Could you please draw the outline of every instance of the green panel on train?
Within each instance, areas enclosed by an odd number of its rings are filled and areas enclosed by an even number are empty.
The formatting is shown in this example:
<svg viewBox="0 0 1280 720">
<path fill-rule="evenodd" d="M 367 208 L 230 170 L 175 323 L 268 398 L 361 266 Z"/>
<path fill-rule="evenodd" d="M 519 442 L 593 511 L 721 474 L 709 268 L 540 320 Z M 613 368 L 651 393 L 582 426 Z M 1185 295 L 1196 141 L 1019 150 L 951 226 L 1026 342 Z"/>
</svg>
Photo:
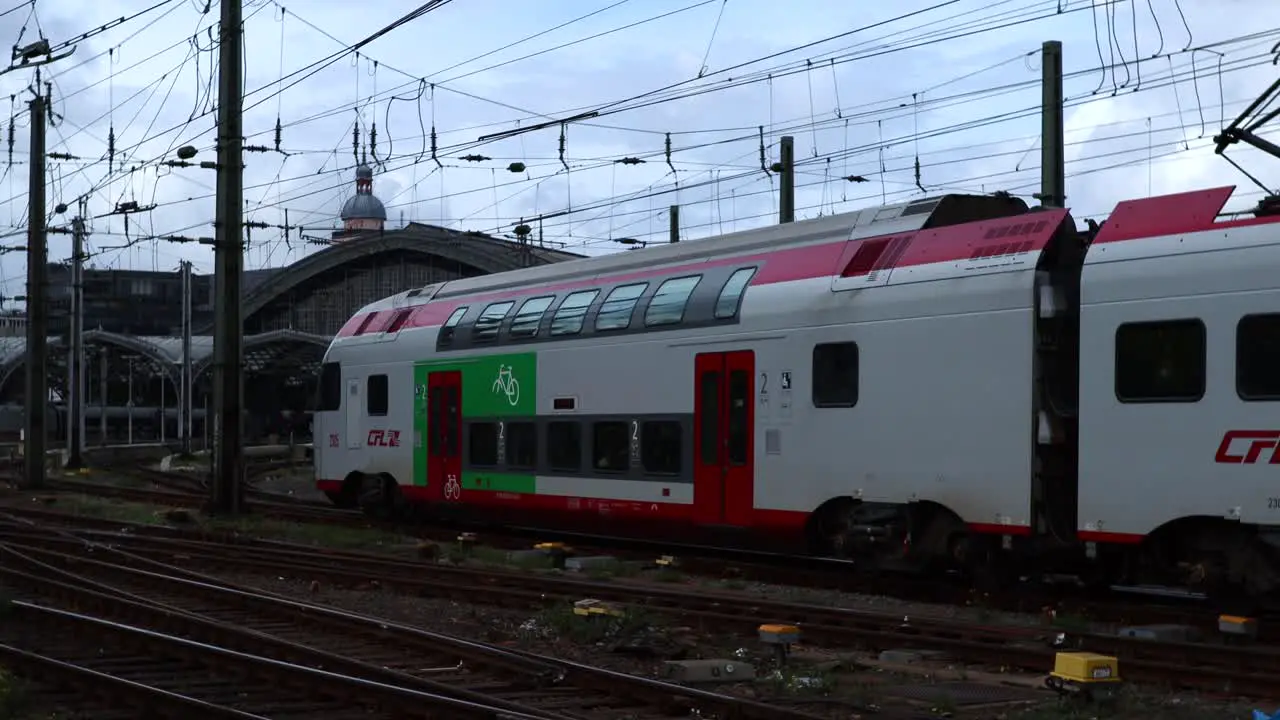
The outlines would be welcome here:
<svg viewBox="0 0 1280 720">
<path fill-rule="evenodd" d="M 466 418 L 487 417 L 534 417 L 536 413 L 537 363 L 536 352 L 478 356 L 415 364 L 414 375 L 415 394 L 414 409 L 414 462 L 413 485 L 426 486 L 427 448 L 427 424 L 428 410 L 426 389 L 430 372 L 460 371 L 462 380 L 462 416 Z"/>
</svg>

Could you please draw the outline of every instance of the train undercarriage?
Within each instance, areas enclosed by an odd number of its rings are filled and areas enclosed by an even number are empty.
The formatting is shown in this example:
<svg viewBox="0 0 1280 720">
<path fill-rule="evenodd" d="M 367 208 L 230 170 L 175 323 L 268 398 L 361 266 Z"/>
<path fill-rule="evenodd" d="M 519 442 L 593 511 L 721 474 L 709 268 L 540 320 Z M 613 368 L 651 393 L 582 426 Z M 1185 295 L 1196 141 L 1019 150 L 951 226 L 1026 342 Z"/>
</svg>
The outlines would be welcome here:
<svg viewBox="0 0 1280 720">
<path fill-rule="evenodd" d="M 942 506 L 926 502 L 906 504 L 862 503 L 846 499 L 830 503 L 815 513 L 809 540 L 815 553 L 857 561 L 878 569 L 960 573 L 980 584 L 1002 586 L 1024 580 L 1071 577 L 1080 585 L 1159 594 L 1204 597 L 1237 605 L 1243 597 L 1252 600 L 1280 600 L 1280 528 L 1252 526 L 1215 518 L 1188 518 L 1170 523 L 1138 544 L 1061 543 L 1047 537 L 1013 537 L 971 532 L 957 516 Z"/>
<path fill-rule="evenodd" d="M 804 540 L 808 553 L 848 560 L 877 571 L 959 575 L 972 581 L 978 587 L 1007 588 L 1014 583 L 1072 577 L 1078 585 L 1168 596 L 1208 597 L 1223 606 L 1246 612 L 1252 602 L 1280 600 L 1280 528 L 1262 528 L 1214 518 L 1188 518 L 1168 524 L 1139 544 L 1059 543 L 1044 537 L 1014 537 L 972 532 L 957 515 L 944 506 L 925 501 L 906 504 L 870 503 L 844 498 L 828 502 L 813 514 Z M 401 497 L 396 482 L 386 475 L 364 475 L 350 479 L 342 492 L 329 493 L 330 500 L 340 507 L 355 507 L 381 520 L 423 515 Z"/>
</svg>

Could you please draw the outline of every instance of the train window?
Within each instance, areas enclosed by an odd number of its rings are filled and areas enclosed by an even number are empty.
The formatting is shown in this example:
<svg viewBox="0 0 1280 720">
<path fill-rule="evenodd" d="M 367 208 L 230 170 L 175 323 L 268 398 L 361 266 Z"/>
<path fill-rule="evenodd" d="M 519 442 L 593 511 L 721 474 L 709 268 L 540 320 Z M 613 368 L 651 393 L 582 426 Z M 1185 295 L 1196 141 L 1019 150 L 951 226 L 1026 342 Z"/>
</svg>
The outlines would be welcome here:
<svg viewBox="0 0 1280 720">
<path fill-rule="evenodd" d="M 549 468 L 554 471 L 565 472 L 576 472 L 580 470 L 582 457 L 581 448 L 581 425 L 575 421 L 556 421 L 548 423 L 547 438 L 547 458 Z"/>
<path fill-rule="evenodd" d="M 1280 365 L 1280 313 L 1246 315 L 1238 322 L 1236 334 L 1236 386 L 1239 397 L 1247 401 L 1271 401 L 1280 400 L 1280 376 L 1275 371 Z"/>
<path fill-rule="evenodd" d="M 1206 383 L 1206 332 L 1204 324 L 1197 318 L 1165 321 L 1126 323 L 1117 328 L 1115 342 L 1115 395 L 1120 402 L 1196 402 L 1204 396 Z"/>
<path fill-rule="evenodd" d="M 682 446 L 683 432 L 680 423 L 676 421 L 646 421 L 641 424 L 641 464 L 646 474 L 657 475 L 676 475 L 680 473 L 682 462 Z"/>
<path fill-rule="evenodd" d="M 607 296 L 599 311 L 595 325 L 597 331 L 603 330 L 624 329 L 630 326 L 632 313 L 639 299 L 646 290 L 648 283 L 637 283 L 617 287 Z"/>
<path fill-rule="evenodd" d="M 728 279 L 722 289 L 715 305 L 714 314 L 715 319 L 727 319 L 735 317 L 738 313 L 741 300 L 747 286 L 757 271 L 756 267 L 738 269 Z"/>
<path fill-rule="evenodd" d="M 327 362 L 322 364 L 319 382 L 319 396 L 316 411 L 321 412 L 336 411 L 340 409 L 342 396 L 340 365 L 335 362 Z"/>
<path fill-rule="evenodd" d="M 573 293 L 567 296 L 558 308 L 553 318 L 549 335 L 556 336 L 578 334 L 582 329 L 587 310 L 598 294 L 599 290 L 588 290 Z"/>
<path fill-rule="evenodd" d="M 468 457 L 471 466 L 496 466 L 498 462 L 498 430 L 497 423 L 491 422 L 478 422 L 469 424 Z"/>
<path fill-rule="evenodd" d="M 468 310 L 468 306 L 463 306 L 454 310 L 443 325 L 441 329 L 439 338 L 441 343 L 447 343 L 452 340 L 456 327 Z"/>
<path fill-rule="evenodd" d="M 593 469 L 598 472 L 615 473 L 626 472 L 630 467 L 630 450 L 629 423 L 622 421 L 604 421 L 593 423 Z"/>
<path fill-rule="evenodd" d="M 700 444 L 701 465 L 720 465 L 721 373 L 714 371 L 701 373 L 699 391 L 701 398 L 701 404 L 698 412 L 700 416 Z"/>
<path fill-rule="evenodd" d="M 516 313 L 509 331 L 511 337 L 535 337 L 543 315 L 554 299 L 554 296 L 541 296 L 526 300 Z"/>
<path fill-rule="evenodd" d="M 485 308 L 475 322 L 473 334 L 473 339 L 477 341 L 489 341 L 497 338 L 499 329 L 503 320 L 514 305 L 514 301 L 493 302 Z"/>
<path fill-rule="evenodd" d="M 533 470 L 537 463 L 537 438 L 536 425 L 532 422 L 507 422 L 506 427 L 505 459 L 507 467 L 513 469 Z"/>
<path fill-rule="evenodd" d="M 855 342 L 815 344 L 812 355 L 812 402 L 815 407 L 823 408 L 852 407 L 856 405 L 859 397 L 859 349 Z"/>
<path fill-rule="evenodd" d="M 656 326 L 670 324 L 678 324 L 682 320 L 688 300 L 703 277 L 700 275 L 668 279 L 658 287 L 646 310 L 644 320 L 645 326 Z"/>
<path fill-rule="evenodd" d="M 367 382 L 367 394 L 366 398 L 367 412 L 368 416 L 387 416 L 389 401 L 388 376 L 384 374 L 369 375 Z"/>
</svg>

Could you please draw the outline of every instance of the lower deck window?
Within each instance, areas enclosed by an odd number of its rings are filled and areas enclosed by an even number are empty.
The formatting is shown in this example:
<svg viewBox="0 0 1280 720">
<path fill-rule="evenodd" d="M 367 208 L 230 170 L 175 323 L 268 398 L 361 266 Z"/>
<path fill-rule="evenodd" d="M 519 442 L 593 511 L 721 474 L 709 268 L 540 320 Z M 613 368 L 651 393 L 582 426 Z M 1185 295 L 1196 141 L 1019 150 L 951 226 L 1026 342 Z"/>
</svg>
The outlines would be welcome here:
<svg viewBox="0 0 1280 720">
<path fill-rule="evenodd" d="M 641 424 L 641 463 L 646 474 L 663 475 L 676 475 L 680 473 L 682 464 L 682 439 L 683 431 L 679 421 L 646 421 Z"/>
<path fill-rule="evenodd" d="M 508 422 L 506 426 L 505 458 L 508 468 L 515 469 L 531 470 L 535 468 L 537 463 L 537 440 L 536 425 L 531 422 Z"/>
<path fill-rule="evenodd" d="M 474 466 L 496 466 L 498 462 L 498 429 L 496 423 L 488 422 L 472 423 L 469 428 L 468 453 L 469 463 Z"/>
<path fill-rule="evenodd" d="M 621 421 L 604 421 L 593 424 L 593 467 L 596 471 L 611 473 L 626 472 L 630 467 L 628 423 Z"/>
<path fill-rule="evenodd" d="M 547 430 L 547 455 L 548 465 L 551 470 L 561 472 L 576 472 L 580 470 L 582 461 L 581 424 L 575 421 L 556 421 L 548 423 Z"/>
</svg>

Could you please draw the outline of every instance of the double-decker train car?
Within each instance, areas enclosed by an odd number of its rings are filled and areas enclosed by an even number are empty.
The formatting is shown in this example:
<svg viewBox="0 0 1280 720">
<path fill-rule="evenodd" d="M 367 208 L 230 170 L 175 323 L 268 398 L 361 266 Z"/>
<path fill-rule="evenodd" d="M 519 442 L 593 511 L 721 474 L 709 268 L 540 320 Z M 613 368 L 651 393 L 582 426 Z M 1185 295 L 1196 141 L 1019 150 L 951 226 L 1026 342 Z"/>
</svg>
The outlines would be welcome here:
<svg viewBox="0 0 1280 720">
<path fill-rule="evenodd" d="M 924 563 L 1003 571 L 1064 570 L 1109 581 L 1247 587 L 1260 594 L 1280 587 L 1280 416 L 1280 216 L 1216 222 L 1232 187 L 1122 202 L 1101 226 L 1081 233 L 1067 210 L 1032 208 L 1009 196 L 949 195 L 695 241 L 438 284 L 409 291 L 365 307 L 342 328 L 324 359 L 314 433 L 318 484 L 337 503 L 384 513 L 407 506 L 501 523 L 812 551 L 886 563 Z"/>
</svg>

